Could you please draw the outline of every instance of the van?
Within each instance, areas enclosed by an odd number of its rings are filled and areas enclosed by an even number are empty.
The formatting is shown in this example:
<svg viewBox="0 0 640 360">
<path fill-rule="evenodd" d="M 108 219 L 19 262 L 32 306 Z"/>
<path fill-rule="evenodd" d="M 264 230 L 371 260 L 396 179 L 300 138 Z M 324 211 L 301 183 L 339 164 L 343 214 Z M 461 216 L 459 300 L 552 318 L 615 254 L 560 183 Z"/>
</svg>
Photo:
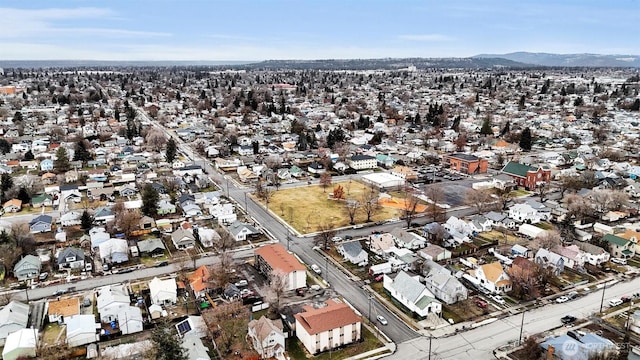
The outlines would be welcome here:
<svg viewBox="0 0 640 360">
<path fill-rule="evenodd" d="M 608 303 L 610 307 L 614 307 L 623 304 L 623 301 L 620 299 L 613 299 L 608 302 L 610 303 Z"/>
</svg>

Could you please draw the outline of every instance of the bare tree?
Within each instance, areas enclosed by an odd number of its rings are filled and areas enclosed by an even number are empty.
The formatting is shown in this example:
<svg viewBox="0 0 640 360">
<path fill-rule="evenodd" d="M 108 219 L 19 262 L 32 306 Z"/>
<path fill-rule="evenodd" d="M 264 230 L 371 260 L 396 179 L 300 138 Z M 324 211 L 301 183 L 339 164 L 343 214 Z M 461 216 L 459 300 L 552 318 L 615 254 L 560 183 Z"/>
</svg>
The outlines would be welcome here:
<svg viewBox="0 0 640 360">
<path fill-rule="evenodd" d="M 223 289 L 231 281 L 233 272 L 235 267 L 232 254 L 229 252 L 224 252 L 219 255 L 220 262 L 213 266 L 213 270 L 211 274 L 210 282 L 212 283 L 214 287 L 218 289 Z"/>
<path fill-rule="evenodd" d="M 116 204 L 112 210 L 115 216 L 113 226 L 118 230 L 123 232 L 126 236 L 130 236 L 133 231 L 139 228 L 142 217 L 141 213 L 136 209 L 125 209 L 123 204 L 121 209 L 117 201 Z"/>
<path fill-rule="evenodd" d="M 322 188 L 323 188 L 323 192 L 326 192 L 326 188 L 330 186 L 331 186 L 332 180 L 331 175 L 327 172 L 325 172 L 321 174 L 319 182 Z"/>
<path fill-rule="evenodd" d="M 577 221 L 581 222 L 590 217 L 593 216 L 593 211 L 592 205 L 589 200 L 583 197 L 576 194 L 570 194 L 564 197 L 565 205 L 567 209 L 566 219 L 569 220 L 574 219 Z"/>
<path fill-rule="evenodd" d="M 345 211 L 349 218 L 351 226 L 355 224 L 355 218 L 357 213 L 360 208 L 360 205 L 358 201 L 354 200 L 347 200 L 345 203 Z"/>
<path fill-rule="evenodd" d="M 219 227 L 217 233 L 221 236 L 216 240 L 215 246 L 219 252 L 223 253 L 233 248 L 236 242 L 236 241 L 231 234 L 226 228 Z"/>
<path fill-rule="evenodd" d="M 153 127 L 147 133 L 145 140 L 146 145 L 152 148 L 155 152 L 159 152 L 163 150 L 165 145 L 167 142 L 166 136 L 164 134 L 160 129 Z"/>
<path fill-rule="evenodd" d="M 419 200 L 417 196 L 406 191 L 406 195 L 404 201 L 404 205 L 402 210 L 402 214 L 406 222 L 407 227 L 411 227 L 412 222 L 417 212 L 416 210 L 419 203 Z"/>
<path fill-rule="evenodd" d="M 440 186 L 430 186 L 426 191 L 426 195 L 430 201 L 427 207 L 427 213 L 434 221 L 439 222 L 443 221 L 446 214 L 446 210 L 438 205 L 440 203 L 444 200 L 443 192 Z"/>
<path fill-rule="evenodd" d="M 249 316 L 249 310 L 238 301 L 234 301 L 229 303 L 225 303 L 204 311 L 202 317 L 210 332 L 212 333 L 218 347 L 224 358 L 228 358 L 233 351 L 235 346 L 242 346 L 245 342 L 243 336 L 237 336 L 246 332 Z"/>
<path fill-rule="evenodd" d="M 377 190 L 370 188 L 369 191 L 365 190 L 361 197 L 360 205 L 362 209 L 366 215 L 366 222 L 370 222 L 372 217 L 379 211 L 381 207 L 378 202 L 379 194 Z"/>
<path fill-rule="evenodd" d="M 531 267 L 511 266 L 507 271 L 513 285 L 512 294 L 517 298 L 523 300 L 528 300 L 536 298 L 540 295 L 540 285 L 538 275 L 537 277 L 538 272 L 536 269 L 539 265 L 532 263 Z"/>
<path fill-rule="evenodd" d="M 268 282 L 263 289 L 263 293 L 266 297 L 270 305 L 270 310 L 272 313 L 271 315 L 275 316 L 279 315 L 280 305 L 282 297 L 288 288 L 288 275 L 282 271 L 278 270 L 275 270 L 270 273 L 268 278 Z"/>
<path fill-rule="evenodd" d="M 330 243 L 332 239 L 336 235 L 336 231 L 334 228 L 333 224 L 329 223 L 327 224 L 322 224 L 318 225 L 317 229 L 318 231 L 314 238 L 314 243 L 316 246 L 320 246 L 324 249 L 328 248 Z"/>
<path fill-rule="evenodd" d="M 539 197 L 541 202 L 544 202 L 550 190 L 550 185 L 546 183 L 540 183 L 535 186 L 534 193 Z"/>
<path fill-rule="evenodd" d="M 542 248 L 547 249 L 551 249 L 562 244 L 562 240 L 560 234 L 556 231 L 548 231 L 542 235 L 537 237 L 536 241 L 540 246 Z"/>
<path fill-rule="evenodd" d="M 482 190 L 468 189 L 465 194 L 465 202 L 470 206 L 475 207 L 478 213 L 484 213 L 489 210 L 494 206 L 496 201 L 487 190 Z"/>
<path fill-rule="evenodd" d="M 501 210 L 506 210 L 513 197 L 512 191 L 510 187 L 507 187 L 503 189 L 496 188 L 494 191 L 495 195 L 498 197 L 497 200 Z"/>
</svg>

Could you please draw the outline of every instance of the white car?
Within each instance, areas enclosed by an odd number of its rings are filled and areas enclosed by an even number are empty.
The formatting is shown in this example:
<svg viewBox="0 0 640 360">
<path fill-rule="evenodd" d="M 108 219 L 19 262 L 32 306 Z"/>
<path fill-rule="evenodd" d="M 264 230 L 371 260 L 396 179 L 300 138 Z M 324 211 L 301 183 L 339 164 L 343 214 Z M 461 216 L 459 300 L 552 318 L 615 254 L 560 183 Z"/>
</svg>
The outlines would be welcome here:
<svg viewBox="0 0 640 360">
<path fill-rule="evenodd" d="M 495 302 L 501 305 L 505 305 L 506 303 L 506 302 L 502 297 L 498 295 L 495 295 L 491 297 Z"/>
<path fill-rule="evenodd" d="M 389 324 L 388 323 L 388 322 L 383 316 L 379 315 L 377 316 L 376 317 L 376 318 L 380 324 L 385 325 Z"/>
<path fill-rule="evenodd" d="M 315 264 L 313 264 L 312 263 L 311 268 L 315 273 L 320 274 L 321 274 L 321 270 L 319 266 Z"/>
<path fill-rule="evenodd" d="M 613 299 L 608 302 L 608 303 L 610 307 L 614 307 L 623 304 L 623 301 L 620 299 Z"/>
<path fill-rule="evenodd" d="M 570 299 L 566 296 L 561 296 L 556 299 L 556 303 L 563 303 L 568 301 Z"/>
<path fill-rule="evenodd" d="M 612 257 L 611 262 L 621 265 L 627 265 L 627 261 L 626 259 L 618 258 L 613 258 Z"/>
<path fill-rule="evenodd" d="M 332 238 L 332 241 L 335 242 L 339 242 L 343 240 L 342 237 L 336 236 Z"/>
</svg>

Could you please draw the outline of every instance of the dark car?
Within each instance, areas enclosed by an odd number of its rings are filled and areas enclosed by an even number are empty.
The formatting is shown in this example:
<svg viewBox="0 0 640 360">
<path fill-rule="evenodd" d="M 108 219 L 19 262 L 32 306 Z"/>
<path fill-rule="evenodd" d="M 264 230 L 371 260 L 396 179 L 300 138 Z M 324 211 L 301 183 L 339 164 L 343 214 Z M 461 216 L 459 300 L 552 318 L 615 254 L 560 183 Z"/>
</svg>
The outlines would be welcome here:
<svg viewBox="0 0 640 360">
<path fill-rule="evenodd" d="M 159 267 L 168 266 L 169 264 L 169 262 L 167 261 L 162 261 L 157 263 L 156 262 L 155 267 Z"/>
<path fill-rule="evenodd" d="M 563 324 L 569 324 L 574 322 L 578 319 L 577 318 L 571 315 L 567 315 L 563 317 L 562 316 L 561 320 Z"/>
</svg>

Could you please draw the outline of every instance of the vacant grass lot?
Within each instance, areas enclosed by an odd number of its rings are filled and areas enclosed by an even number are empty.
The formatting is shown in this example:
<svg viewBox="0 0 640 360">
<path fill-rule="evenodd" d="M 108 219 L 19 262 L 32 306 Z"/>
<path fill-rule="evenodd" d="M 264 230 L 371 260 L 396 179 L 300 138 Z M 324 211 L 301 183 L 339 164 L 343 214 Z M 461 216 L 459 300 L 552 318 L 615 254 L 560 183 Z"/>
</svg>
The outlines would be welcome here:
<svg viewBox="0 0 640 360">
<path fill-rule="evenodd" d="M 329 195 L 337 185 L 343 185 L 346 198 L 361 201 L 363 194 L 370 189 L 357 181 L 338 183 L 326 188 L 326 192 L 318 185 L 278 190 L 272 196 L 269 202 L 269 209 L 280 217 L 300 233 L 309 233 L 317 231 L 320 225 L 332 224 L 334 228 L 348 226 L 349 218 L 346 212 L 345 201 L 329 199 Z M 380 207 L 376 214 L 372 216 L 371 221 L 379 221 L 399 217 L 401 212 L 397 209 L 384 207 Z M 364 223 L 367 215 L 360 209 L 357 213 L 355 219 L 356 224 Z M 264 201 L 258 200 L 263 206 Z"/>
</svg>

